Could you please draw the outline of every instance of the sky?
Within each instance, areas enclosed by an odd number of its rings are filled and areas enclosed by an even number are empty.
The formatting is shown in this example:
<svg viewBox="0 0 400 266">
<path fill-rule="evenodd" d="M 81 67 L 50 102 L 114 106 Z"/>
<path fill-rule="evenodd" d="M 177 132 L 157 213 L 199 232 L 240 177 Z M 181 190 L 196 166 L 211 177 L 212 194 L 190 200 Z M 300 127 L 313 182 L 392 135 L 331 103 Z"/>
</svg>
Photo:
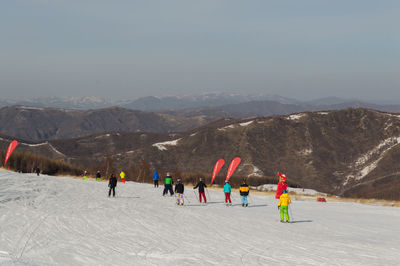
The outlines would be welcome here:
<svg viewBox="0 0 400 266">
<path fill-rule="evenodd" d="M 187 95 L 214 92 L 254 94 L 265 93 L 305 100 L 331 96 L 369 100 L 380 100 L 400 103 L 400 0 L 380 0 L 248 0 L 203 0 L 199 1 L 185 0 L 136 1 L 132 0 L 5 0 L 0 2 L 0 98 L 14 99 L 55 96 L 95 96 L 112 99 L 133 99 L 145 96 Z"/>
</svg>

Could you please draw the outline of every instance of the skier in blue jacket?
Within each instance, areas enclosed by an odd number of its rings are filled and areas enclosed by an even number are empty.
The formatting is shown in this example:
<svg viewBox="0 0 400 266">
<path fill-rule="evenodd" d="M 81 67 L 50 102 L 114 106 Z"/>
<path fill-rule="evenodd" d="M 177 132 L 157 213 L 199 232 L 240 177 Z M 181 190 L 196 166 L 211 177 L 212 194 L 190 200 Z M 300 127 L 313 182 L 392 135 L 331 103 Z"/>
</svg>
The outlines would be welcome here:
<svg viewBox="0 0 400 266">
<path fill-rule="evenodd" d="M 154 186 L 154 187 L 158 187 L 159 185 L 158 186 L 159 175 L 157 171 L 156 170 L 153 176 Z"/>
<path fill-rule="evenodd" d="M 228 205 L 228 201 L 229 201 L 229 205 L 232 205 L 231 199 L 230 194 L 231 196 L 231 185 L 230 185 L 228 180 L 226 180 L 224 185 L 223 190 L 225 194 L 225 201 L 226 205 Z"/>
</svg>

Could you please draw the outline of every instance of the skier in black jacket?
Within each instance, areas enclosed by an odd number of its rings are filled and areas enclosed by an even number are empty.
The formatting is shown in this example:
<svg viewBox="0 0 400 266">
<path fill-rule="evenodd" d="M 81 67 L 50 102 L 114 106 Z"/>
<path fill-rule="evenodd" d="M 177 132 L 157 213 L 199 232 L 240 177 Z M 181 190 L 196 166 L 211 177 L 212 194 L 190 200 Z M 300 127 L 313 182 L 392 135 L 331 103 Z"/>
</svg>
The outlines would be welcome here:
<svg viewBox="0 0 400 266">
<path fill-rule="evenodd" d="M 177 184 L 175 186 L 175 192 L 177 196 L 177 205 L 183 205 L 184 203 L 184 186 L 181 180 L 182 179 L 177 179 Z"/>
<path fill-rule="evenodd" d="M 200 178 L 198 183 L 197 184 L 193 189 L 194 189 L 198 188 L 199 198 L 200 204 L 202 201 L 202 197 L 204 198 L 204 202 L 207 203 L 207 200 L 205 194 L 205 188 L 207 187 L 205 183 L 202 180 L 202 178 Z"/>
<path fill-rule="evenodd" d="M 114 174 L 111 174 L 109 181 L 109 185 L 108 183 L 109 189 L 109 196 L 108 194 L 109 198 L 111 195 L 111 191 L 113 191 L 113 197 L 115 197 L 115 188 L 117 185 L 117 179 Z"/>
<path fill-rule="evenodd" d="M 35 171 L 38 177 L 40 174 L 40 168 L 38 167 L 36 167 Z"/>
</svg>

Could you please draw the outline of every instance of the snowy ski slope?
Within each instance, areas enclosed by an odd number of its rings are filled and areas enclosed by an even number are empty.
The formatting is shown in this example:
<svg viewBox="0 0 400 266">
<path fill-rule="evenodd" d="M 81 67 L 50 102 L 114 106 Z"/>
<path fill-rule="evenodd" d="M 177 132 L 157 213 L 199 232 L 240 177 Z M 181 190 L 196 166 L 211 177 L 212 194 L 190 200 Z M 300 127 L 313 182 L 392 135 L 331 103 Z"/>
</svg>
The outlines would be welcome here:
<svg viewBox="0 0 400 266">
<path fill-rule="evenodd" d="M 151 185 L 128 182 L 124 184 L 118 182 L 116 198 L 107 198 L 107 184 L 103 182 L 86 181 L 64 177 L 38 176 L 31 174 L 21 174 L 0 170 L 0 265 L 400 265 L 400 209 L 395 207 L 370 206 L 353 203 L 322 203 L 306 201 L 294 201 L 292 207 L 295 223 L 283 224 L 279 222 L 277 202 L 269 196 L 252 195 L 249 208 L 241 208 L 238 194 L 233 194 L 234 203 L 231 208 L 224 205 L 222 192 L 209 190 L 211 198 L 208 205 L 202 207 L 194 197 L 193 189 L 186 187 L 187 202 L 183 207 L 176 206 L 173 197 L 162 197 L 162 188 L 155 189 Z"/>
</svg>

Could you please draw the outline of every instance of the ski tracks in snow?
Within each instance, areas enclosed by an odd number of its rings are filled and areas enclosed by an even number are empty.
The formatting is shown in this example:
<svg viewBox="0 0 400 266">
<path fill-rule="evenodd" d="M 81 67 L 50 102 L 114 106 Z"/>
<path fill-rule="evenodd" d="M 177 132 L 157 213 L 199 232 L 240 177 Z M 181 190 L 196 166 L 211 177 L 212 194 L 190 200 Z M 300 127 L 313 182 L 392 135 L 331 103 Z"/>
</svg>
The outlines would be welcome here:
<svg viewBox="0 0 400 266">
<path fill-rule="evenodd" d="M 176 197 L 162 197 L 162 188 L 154 188 L 150 185 L 130 182 L 117 184 L 116 198 L 107 198 L 107 183 L 55 177 L 29 175 L 0 171 L 0 263 L 39 265 L 70 264 L 79 265 L 271 265 L 367 265 L 398 264 L 400 260 L 396 256 L 400 251 L 399 229 L 395 226 L 400 222 L 399 208 L 342 203 L 293 202 L 293 211 L 298 223 L 290 224 L 281 224 L 275 202 L 269 197 L 252 194 L 253 207 L 244 208 L 239 205 L 240 197 L 234 194 L 232 207 L 224 207 L 222 191 L 208 191 L 213 200 L 205 206 L 199 205 L 190 187 L 186 187 L 185 206 L 176 206 Z"/>
</svg>

